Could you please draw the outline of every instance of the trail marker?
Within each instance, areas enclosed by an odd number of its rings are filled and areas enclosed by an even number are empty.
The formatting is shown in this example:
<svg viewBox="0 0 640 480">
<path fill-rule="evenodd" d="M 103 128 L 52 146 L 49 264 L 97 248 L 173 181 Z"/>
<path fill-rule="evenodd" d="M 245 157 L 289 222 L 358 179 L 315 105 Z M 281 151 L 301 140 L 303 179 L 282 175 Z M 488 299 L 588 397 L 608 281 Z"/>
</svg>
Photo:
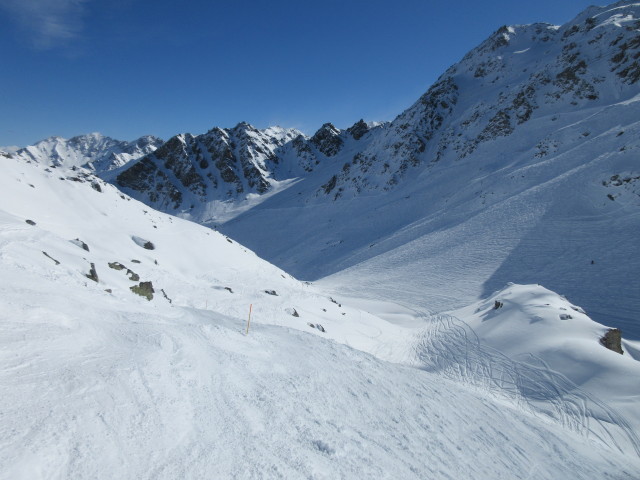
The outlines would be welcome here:
<svg viewBox="0 0 640 480">
<path fill-rule="evenodd" d="M 249 314 L 248 318 L 247 327 L 245 335 L 248 335 L 250 324 L 251 315 L 252 311 L 252 304 L 250 304 Z"/>
</svg>

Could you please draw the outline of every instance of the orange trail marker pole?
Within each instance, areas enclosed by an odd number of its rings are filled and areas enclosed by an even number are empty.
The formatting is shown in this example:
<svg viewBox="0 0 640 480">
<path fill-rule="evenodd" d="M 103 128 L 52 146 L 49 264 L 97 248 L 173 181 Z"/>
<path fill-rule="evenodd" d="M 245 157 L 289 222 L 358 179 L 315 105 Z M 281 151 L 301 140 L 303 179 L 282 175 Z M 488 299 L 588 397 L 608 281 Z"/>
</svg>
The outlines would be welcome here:
<svg viewBox="0 0 640 480">
<path fill-rule="evenodd" d="M 249 314 L 248 319 L 246 333 L 244 334 L 248 335 L 250 324 L 251 315 L 252 309 L 252 304 L 250 304 Z"/>
</svg>

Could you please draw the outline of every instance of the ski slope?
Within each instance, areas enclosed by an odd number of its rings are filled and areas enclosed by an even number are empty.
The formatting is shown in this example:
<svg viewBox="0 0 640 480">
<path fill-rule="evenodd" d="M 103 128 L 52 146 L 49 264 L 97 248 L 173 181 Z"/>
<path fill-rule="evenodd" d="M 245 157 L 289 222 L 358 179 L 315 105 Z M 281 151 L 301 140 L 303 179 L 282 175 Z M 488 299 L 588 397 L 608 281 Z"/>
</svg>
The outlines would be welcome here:
<svg viewBox="0 0 640 480">
<path fill-rule="evenodd" d="M 598 348 L 614 378 L 606 397 L 596 398 L 586 381 L 579 386 L 552 368 L 565 368 L 560 360 L 542 369 L 507 357 L 461 332 L 478 312 L 433 317 L 418 308 L 364 298 L 350 298 L 347 292 L 298 281 L 223 235 L 192 223 L 153 211 L 82 170 L 67 170 L 3 157 L 0 184 L 0 287 L 4 295 L 0 315 L 0 478 L 439 478 L 591 478 L 608 475 L 614 478 L 637 478 L 639 470 L 636 402 L 620 403 L 612 385 L 626 385 L 625 375 L 638 375 L 637 362 L 604 349 L 587 333 L 604 329 L 585 317 L 568 334 L 584 334 L 582 353 Z M 134 294 L 130 287 L 152 281 L 153 299 Z M 525 341 L 531 332 L 514 330 L 512 341 Z M 506 322 L 525 321 L 505 307 Z M 546 292 L 558 308 L 565 308 L 557 295 Z M 251 327 L 246 335 L 249 304 L 253 311 Z M 639 397 L 630 385 L 624 395 Z M 502 383 L 494 381 L 500 368 Z"/>
</svg>

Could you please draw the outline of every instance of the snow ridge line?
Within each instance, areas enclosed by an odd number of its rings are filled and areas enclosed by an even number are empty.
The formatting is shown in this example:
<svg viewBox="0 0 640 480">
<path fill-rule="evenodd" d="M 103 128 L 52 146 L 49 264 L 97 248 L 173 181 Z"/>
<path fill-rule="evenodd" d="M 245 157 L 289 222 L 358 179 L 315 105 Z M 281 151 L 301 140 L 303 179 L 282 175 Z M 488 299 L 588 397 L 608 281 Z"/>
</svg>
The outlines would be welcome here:
<svg viewBox="0 0 640 480">
<path fill-rule="evenodd" d="M 456 317 L 444 314 L 428 316 L 420 313 L 429 325 L 422 331 L 416 349 L 416 355 L 425 370 L 440 374 L 449 379 L 487 391 L 493 395 L 511 400 L 516 406 L 540 418 L 547 418 L 578 434 L 595 440 L 622 453 L 631 448 L 640 458 L 640 439 L 622 415 L 604 403 L 583 391 L 563 375 L 548 368 L 545 363 L 536 357 L 531 356 L 540 366 L 513 360 L 495 349 L 481 344 L 473 329 Z"/>
</svg>

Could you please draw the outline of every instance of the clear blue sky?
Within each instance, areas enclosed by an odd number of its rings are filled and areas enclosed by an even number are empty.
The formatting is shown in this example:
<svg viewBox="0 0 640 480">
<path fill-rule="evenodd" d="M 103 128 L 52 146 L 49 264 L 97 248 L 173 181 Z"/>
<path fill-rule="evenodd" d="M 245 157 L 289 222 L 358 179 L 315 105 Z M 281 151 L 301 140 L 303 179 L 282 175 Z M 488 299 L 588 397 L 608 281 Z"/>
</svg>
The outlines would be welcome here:
<svg viewBox="0 0 640 480">
<path fill-rule="evenodd" d="M 180 132 L 202 133 L 214 126 L 231 127 L 243 120 L 261 128 L 276 124 L 312 133 L 327 120 L 344 129 L 362 117 L 366 120 L 389 120 L 413 103 L 446 69 L 503 24 L 520 24 L 541 21 L 558 24 L 568 21 L 593 2 L 586 0 L 503 0 L 472 1 L 406 0 L 258 0 L 236 1 L 199 0 L 179 2 L 174 0 L 0 0 L 0 145 L 23 146 L 52 135 L 67 137 L 95 131 L 120 139 L 131 140 L 147 133 L 166 139 Z"/>
</svg>

